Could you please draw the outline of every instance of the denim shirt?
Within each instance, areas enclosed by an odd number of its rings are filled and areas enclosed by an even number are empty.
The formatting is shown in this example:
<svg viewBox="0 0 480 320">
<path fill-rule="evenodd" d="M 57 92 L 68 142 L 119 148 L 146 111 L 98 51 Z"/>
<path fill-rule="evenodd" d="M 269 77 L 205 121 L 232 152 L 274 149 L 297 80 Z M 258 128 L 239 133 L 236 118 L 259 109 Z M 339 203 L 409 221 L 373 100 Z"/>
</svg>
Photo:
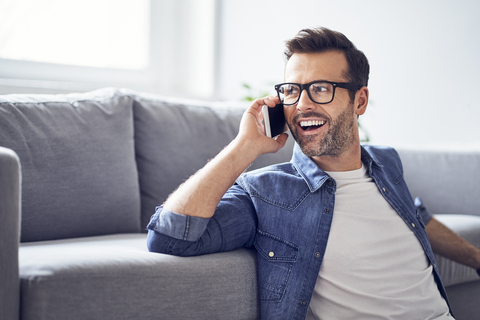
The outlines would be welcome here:
<svg viewBox="0 0 480 320">
<path fill-rule="evenodd" d="M 295 146 L 292 162 L 270 166 L 241 175 L 219 203 L 213 217 L 209 219 L 181 215 L 158 207 L 149 224 L 148 246 L 151 251 L 184 256 L 198 255 L 254 246 L 257 252 L 259 294 L 262 319 L 305 319 L 326 248 L 335 207 L 336 182 Z M 363 146 L 361 159 L 384 198 L 396 211 L 420 242 L 428 259 L 433 266 L 433 272 L 439 290 L 444 299 L 448 301 L 427 236 L 424 230 L 425 226 L 403 178 L 403 169 L 397 152 L 390 148 Z"/>
</svg>

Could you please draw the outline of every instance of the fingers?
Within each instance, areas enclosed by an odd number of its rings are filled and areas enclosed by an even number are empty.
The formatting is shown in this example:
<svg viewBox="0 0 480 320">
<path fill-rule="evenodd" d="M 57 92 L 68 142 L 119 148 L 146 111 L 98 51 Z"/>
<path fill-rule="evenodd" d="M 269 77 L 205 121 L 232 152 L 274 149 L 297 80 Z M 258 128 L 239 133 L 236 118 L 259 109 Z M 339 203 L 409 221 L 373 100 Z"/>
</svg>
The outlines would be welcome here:
<svg viewBox="0 0 480 320">
<path fill-rule="evenodd" d="M 280 102 L 277 96 L 269 96 L 264 98 L 256 99 L 251 106 L 246 110 L 241 122 L 238 137 L 241 141 L 246 141 L 253 142 L 253 145 L 260 150 L 260 154 L 267 153 L 274 153 L 281 149 L 285 144 L 288 138 L 288 134 L 284 133 L 278 136 L 274 139 L 265 137 L 262 110 L 263 106 L 266 105 L 270 107 L 273 107 Z"/>
<path fill-rule="evenodd" d="M 246 110 L 246 113 L 249 113 L 255 116 L 257 124 L 260 126 L 263 126 L 263 122 L 262 124 L 263 118 L 262 109 L 264 105 L 266 105 L 270 107 L 273 107 L 280 102 L 277 96 L 266 96 L 268 97 L 261 98 L 254 100 L 250 107 Z"/>
<path fill-rule="evenodd" d="M 261 111 L 261 109 L 264 105 L 268 105 L 270 107 L 274 107 L 275 105 L 280 103 L 280 101 L 277 96 L 267 96 L 267 97 L 256 99 L 251 106 L 251 108 L 253 108 L 258 111 Z"/>
</svg>

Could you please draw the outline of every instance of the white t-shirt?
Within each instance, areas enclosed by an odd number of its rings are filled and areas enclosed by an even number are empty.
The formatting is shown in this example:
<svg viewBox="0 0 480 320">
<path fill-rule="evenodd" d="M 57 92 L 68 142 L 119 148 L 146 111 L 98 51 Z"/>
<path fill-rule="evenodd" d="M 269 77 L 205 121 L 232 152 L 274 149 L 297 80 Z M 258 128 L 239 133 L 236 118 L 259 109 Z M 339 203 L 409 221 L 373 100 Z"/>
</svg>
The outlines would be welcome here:
<svg viewBox="0 0 480 320">
<path fill-rule="evenodd" d="M 337 182 L 337 190 L 335 196 L 335 207 L 332 224 L 324 259 L 317 280 L 310 306 L 308 319 L 409 319 L 453 319 L 449 314 L 448 306 L 438 290 L 431 268 L 419 241 L 403 220 L 382 196 L 374 182 L 363 168 L 346 172 L 326 172 Z"/>
</svg>

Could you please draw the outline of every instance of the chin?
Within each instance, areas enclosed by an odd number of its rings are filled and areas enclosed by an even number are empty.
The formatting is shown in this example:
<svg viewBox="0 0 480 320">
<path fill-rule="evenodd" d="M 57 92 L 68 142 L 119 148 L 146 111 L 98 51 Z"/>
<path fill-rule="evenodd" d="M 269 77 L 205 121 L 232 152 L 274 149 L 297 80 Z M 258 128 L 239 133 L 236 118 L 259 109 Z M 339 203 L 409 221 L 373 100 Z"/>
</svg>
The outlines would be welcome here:
<svg viewBox="0 0 480 320">
<path fill-rule="evenodd" d="M 354 136 L 344 136 L 343 138 L 339 136 L 335 139 L 332 136 L 328 135 L 320 139 L 319 137 L 309 137 L 310 139 L 303 137 L 303 139 L 295 139 L 301 150 L 306 156 L 311 157 L 318 157 L 323 156 L 338 157 L 347 151 L 354 145 L 356 140 Z"/>
</svg>

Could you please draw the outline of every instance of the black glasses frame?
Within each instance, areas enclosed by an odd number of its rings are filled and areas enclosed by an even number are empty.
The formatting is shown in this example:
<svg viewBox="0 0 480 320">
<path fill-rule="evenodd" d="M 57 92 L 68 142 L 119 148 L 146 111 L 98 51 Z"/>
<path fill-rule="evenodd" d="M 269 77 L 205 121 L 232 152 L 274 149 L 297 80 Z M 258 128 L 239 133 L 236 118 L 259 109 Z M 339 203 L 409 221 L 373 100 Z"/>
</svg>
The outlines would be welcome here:
<svg viewBox="0 0 480 320">
<path fill-rule="evenodd" d="M 313 81 L 309 83 L 304 84 L 287 82 L 286 83 L 282 83 L 275 85 L 275 89 L 277 93 L 278 97 L 283 104 L 288 106 L 297 104 L 300 99 L 303 90 L 307 90 L 306 91 L 309 97 L 314 103 L 321 104 L 327 104 L 333 101 L 335 94 L 335 90 L 337 87 L 346 89 L 351 90 L 355 92 L 364 86 L 358 84 L 343 82 L 320 81 L 316 80 L 318 81 Z M 328 83 L 333 86 L 332 99 L 327 102 L 318 102 L 313 99 L 310 93 L 309 89 L 311 85 L 316 83 Z M 287 84 L 292 85 L 296 85 L 300 88 L 300 92 L 297 99 L 294 103 L 285 103 L 280 97 L 280 87 Z"/>
</svg>

